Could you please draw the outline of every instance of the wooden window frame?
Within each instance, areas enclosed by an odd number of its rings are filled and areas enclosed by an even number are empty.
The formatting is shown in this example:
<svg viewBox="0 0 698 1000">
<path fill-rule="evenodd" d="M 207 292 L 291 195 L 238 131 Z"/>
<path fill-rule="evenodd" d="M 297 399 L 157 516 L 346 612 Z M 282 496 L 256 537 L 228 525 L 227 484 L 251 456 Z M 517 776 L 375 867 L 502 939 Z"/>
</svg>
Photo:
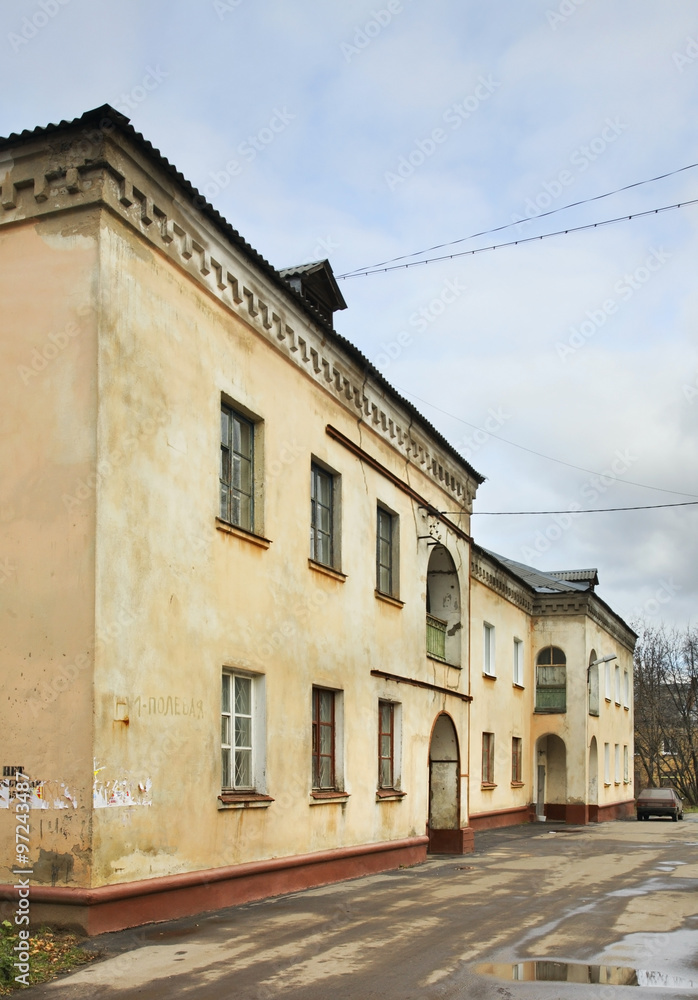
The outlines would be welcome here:
<svg viewBox="0 0 698 1000">
<path fill-rule="evenodd" d="M 511 782 L 518 784 L 522 783 L 522 738 L 518 737 L 512 737 L 512 769 Z"/>
<path fill-rule="evenodd" d="M 313 459 L 311 465 L 311 487 L 310 491 L 311 507 L 310 530 L 310 558 L 312 562 L 330 569 L 339 570 L 339 554 L 337 522 L 338 504 L 338 476 Z M 318 495 L 317 483 L 322 479 L 326 480 L 329 484 L 329 504 L 324 504 Z M 328 511 L 329 531 L 322 529 L 318 523 L 318 512 L 321 508 Z M 323 557 L 321 541 L 326 538 L 329 552 L 327 558 Z"/>
<path fill-rule="evenodd" d="M 488 732 L 482 732 L 482 785 L 494 785 L 494 733 Z"/>
<path fill-rule="evenodd" d="M 395 789 L 395 707 L 394 703 L 379 699 L 378 720 L 378 789 Z M 386 731 L 383 727 L 383 709 L 388 708 L 389 718 L 389 727 Z M 383 768 L 384 760 L 388 762 L 389 773 L 387 782 L 383 777 Z M 383 741 L 387 736 L 389 743 L 389 752 L 385 755 Z"/>
<path fill-rule="evenodd" d="M 398 516 L 381 504 L 377 504 L 376 536 L 376 591 L 385 596 L 397 598 L 400 590 L 397 585 L 398 565 L 397 534 Z M 388 563 L 382 562 L 381 542 L 386 543 L 388 556 Z M 381 578 L 381 570 L 386 570 L 388 580 L 386 589 Z"/>
<path fill-rule="evenodd" d="M 255 422 L 240 412 L 233 406 L 221 400 L 221 424 L 219 490 L 219 517 L 223 522 L 253 533 L 255 528 Z M 234 484 L 235 456 L 241 462 L 246 462 L 249 466 L 249 492 Z M 234 448 L 234 429 L 236 421 L 242 427 L 246 427 L 249 437 L 249 455 Z M 234 501 L 236 497 L 246 498 L 249 508 L 249 518 L 234 517 Z M 223 439 L 222 419 L 225 414 L 228 420 L 228 433 L 225 443 Z M 224 489 L 226 492 L 225 501 L 223 497 Z"/>
<path fill-rule="evenodd" d="M 313 687 L 312 692 L 312 789 L 319 791 L 336 790 L 336 692 L 330 689 L 319 687 Z M 321 698 L 326 695 L 330 696 L 330 722 L 321 720 Z M 330 759 L 330 770 L 329 783 L 321 784 L 321 764 L 324 759 Z M 322 745 L 322 728 L 330 729 L 330 753 L 323 753 L 321 749 Z"/>
</svg>

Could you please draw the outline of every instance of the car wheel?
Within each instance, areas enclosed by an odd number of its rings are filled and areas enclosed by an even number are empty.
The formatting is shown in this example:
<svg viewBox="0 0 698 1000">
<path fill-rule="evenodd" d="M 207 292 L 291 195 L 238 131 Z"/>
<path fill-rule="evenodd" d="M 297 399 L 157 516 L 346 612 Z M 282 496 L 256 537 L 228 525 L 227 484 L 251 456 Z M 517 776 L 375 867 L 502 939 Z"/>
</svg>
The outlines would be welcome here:
<svg viewBox="0 0 698 1000">
<path fill-rule="evenodd" d="M 679 820 L 682 821 L 684 820 L 684 816 L 683 812 L 681 812 L 678 817 Z"/>
<path fill-rule="evenodd" d="M 674 813 L 672 817 L 673 822 L 677 822 L 679 817 L 678 812 L 678 811 Z"/>
</svg>

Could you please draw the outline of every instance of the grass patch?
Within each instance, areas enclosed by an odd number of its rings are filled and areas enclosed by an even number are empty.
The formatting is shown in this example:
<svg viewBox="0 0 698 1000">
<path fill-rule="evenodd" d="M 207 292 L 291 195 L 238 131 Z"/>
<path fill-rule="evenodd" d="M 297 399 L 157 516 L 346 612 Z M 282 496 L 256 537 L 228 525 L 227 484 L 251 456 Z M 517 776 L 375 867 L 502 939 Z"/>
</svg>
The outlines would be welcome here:
<svg viewBox="0 0 698 1000">
<path fill-rule="evenodd" d="M 29 970 L 28 981 L 31 986 L 51 980 L 61 973 L 70 971 L 97 958 L 98 954 L 92 951 L 87 951 L 81 946 L 84 939 L 75 934 L 64 931 L 54 931 L 48 928 L 31 929 L 28 943 L 29 961 Z M 23 984 L 15 982 L 15 976 L 21 973 L 14 965 L 18 953 L 12 949 L 20 942 L 15 928 L 8 920 L 0 922 L 0 996 L 7 996 L 22 988 Z"/>
</svg>

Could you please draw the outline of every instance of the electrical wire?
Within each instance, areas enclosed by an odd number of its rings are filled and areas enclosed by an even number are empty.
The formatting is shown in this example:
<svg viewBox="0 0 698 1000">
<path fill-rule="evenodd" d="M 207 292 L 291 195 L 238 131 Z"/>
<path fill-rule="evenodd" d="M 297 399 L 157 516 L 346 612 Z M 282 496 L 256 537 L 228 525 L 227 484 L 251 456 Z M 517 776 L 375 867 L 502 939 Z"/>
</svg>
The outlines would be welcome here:
<svg viewBox="0 0 698 1000">
<path fill-rule="evenodd" d="M 566 467 L 592 475 L 637 487 L 675 495 L 695 497 L 697 495 L 684 491 L 678 491 L 639 483 L 618 477 L 588 469 L 545 454 L 512 441 L 492 432 L 484 431 L 488 436 L 525 452 Z M 463 419 L 441 408 L 406 389 L 393 383 L 394 388 L 445 415 L 476 430 L 484 429 Z"/>
<path fill-rule="evenodd" d="M 615 512 L 680 507 L 698 505 L 698 500 L 678 503 L 606 508 L 555 510 L 527 511 L 501 511 L 497 512 L 485 511 L 473 511 L 471 516 L 479 515 L 498 516 L 549 515 L 562 514 L 573 515 L 589 513 Z M 441 511 L 440 514 L 462 514 L 464 511 Z"/>
<path fill-rule="evenodd" d="M 478 237 L 503 231 L 515 225 L 548 217 L 572 208 L 607 198 L 612 196 L 698 167 L 697 162 L 657 176 L 629 184 L 611 191 L 546 211 L 528 219 L 522 219 L 451 241 L 439 244 L 408 254 L 403 255 L 337 275 L 336 278 L 347 278 L 377 268 L 403 260 L 459 244 Z"/>
<path fill-rule="evenodd" d="M 449 260 L 495 250 L 569 234 L 594 229 L 686 207 L 698 204 L 698 198 L 687 201 L 627 215 L 617 217 L 553 232 L 474 249 L 406 263 L 354 272 L 338 276 L 339 280 L 411 268 L 445 260 Z"/>
</svg>

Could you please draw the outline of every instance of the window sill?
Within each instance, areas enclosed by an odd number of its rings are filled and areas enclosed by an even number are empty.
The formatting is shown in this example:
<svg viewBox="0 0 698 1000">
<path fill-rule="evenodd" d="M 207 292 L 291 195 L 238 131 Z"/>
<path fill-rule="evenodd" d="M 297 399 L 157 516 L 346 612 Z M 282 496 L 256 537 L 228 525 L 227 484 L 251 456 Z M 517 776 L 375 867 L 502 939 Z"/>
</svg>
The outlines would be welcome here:
<svg viewBox="0 0 698 1000">
<path fill-rule="evenodd" d="M 611 782 L 609 781 L 604 781 L 604 787 L 611 787 Z"/>
<path fill-rule="evenodd" d="M 534 714 L 566 714 L 566 708 L 534 708 Z"/>
<path fill-rule="evenodd" d="M 482 673 L 483 678 L 490 680 L 495 680 L 497 679 L 497 675 L 493 673 L 489 673 L 485 671 L 483 671 L 483 675 Z"/>
<path fill-rule="evenodd" d="M 309 558 L 308 563 L 309 568 L 315 571 L 334 579 L 339 582 L 344 583 L 347 578 L 346 575 L 332 568 L 319 563 Z"/>
<path fill-rule="evenodd" d="M 624 705 L 624 710 L 629 712 L 630 708 L 630 706 L 628 705 Z"/>
<path fill-rule="evenodd" d="M 344 804 L 349 797 L 349 793 L 337 790 L 321 790 L 315 789 L 310 792 L 310 805 L 316 805 L 326 803 L 335 803 Z"/>
<path fill-rule="evenodd" d="M 496 788 L 498 784 L 494 783 L 486 782 L 482 782 L 481 785 L 481 790 L 492 790 Z"/>
<path fill-rule="evenodd" d="M 520 788 L 525 787 L 525 783 L 521 781 L 511 781 L 510 786 L 513 788 Z"/>
<path fill-rule="evenodd" d="M 382 601 L 400 609 L 404 607 L 404 602 L 394 597 L 384 593 L 376 589 L 374 592 L 376 598 Z"/>
<path fill-rule="evenodd" d="M 271 796 L 249 792 L 223 792 L 218 797 L 219 802 L 218 807 L 219 810 L 232 809 L 267 808 L 274 800 Z"/>
<path fill-rule="evenodd" d="M 610 704 L 612 700 L 610 697 L 606 696 L 604 700 L 609 704 Z"/>
<path fill-rule="evenodd" d="M 215 526 L 217 530 L 234 536 L 258 546 L 264 549 L 268 549 L 271 544 L 270 540 L 239 527 L 228 523 L 217 517 Z"/>
<path fill-rule="evenodd" d="M 591 711 L 588 713 L 591 717 L 598 718 L 599 718 L 599 712 L 597 711 Z"/>
<path fill-rule="evenodd" d="M 524 685 L 514 681 L 512 686 L 516 689 L 521 691 L 525 690 L 525 686 Z"/>
<path fill-rule="evenodd" d="M 433 661 L 457 670 L 462 670 L 461 666 L 450 662 L 445 659 L 435 654 L 427 652 L 427 659 L 433 660 Z"/>
<path fill-rule="evenodd" d="M 406 792 L 398 789 L 380 788 L 376 790 L 376 802 L 387 801 L 397 801 L 401 800 L 406 796 Z"/>
<path fill-rule="evenodd" d="M 621 707 L 621 703 L 620 701 L 616 701 L 615 703 L 616 707 L 620 708 Z"/>
</svg>

